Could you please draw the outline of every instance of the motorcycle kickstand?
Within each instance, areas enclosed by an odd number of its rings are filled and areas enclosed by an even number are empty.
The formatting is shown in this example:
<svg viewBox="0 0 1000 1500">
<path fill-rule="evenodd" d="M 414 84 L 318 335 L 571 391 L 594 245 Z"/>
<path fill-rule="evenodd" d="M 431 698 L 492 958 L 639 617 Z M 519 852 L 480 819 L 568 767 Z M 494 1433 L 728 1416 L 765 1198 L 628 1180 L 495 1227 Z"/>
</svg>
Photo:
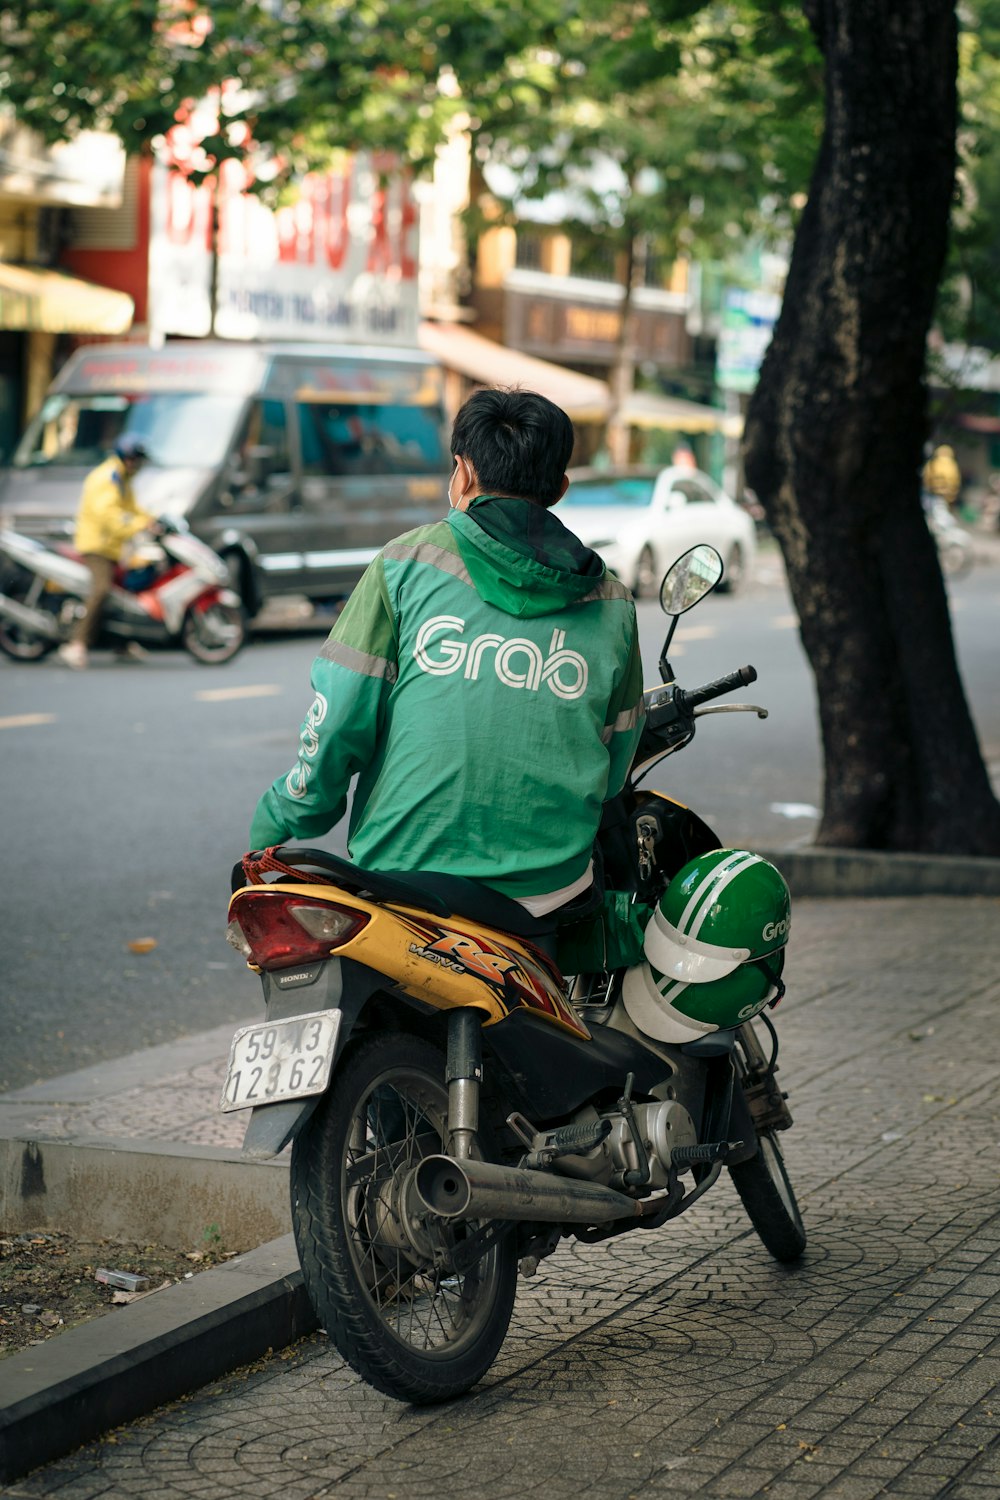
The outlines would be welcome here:
<svg viewBox="0 0 1000 1500">
<path fill-rule="evenodd" d="M 470 1159 L 479 1122 L 479 1096 L 482 1077 L 481 1021 L 477 1010 L 463 1008 L 452 1012 L 449 1017 L 446 1074 L 448 1093 L 448 1116 L 449 1154 L 457 1160 Z"/>
</svg>

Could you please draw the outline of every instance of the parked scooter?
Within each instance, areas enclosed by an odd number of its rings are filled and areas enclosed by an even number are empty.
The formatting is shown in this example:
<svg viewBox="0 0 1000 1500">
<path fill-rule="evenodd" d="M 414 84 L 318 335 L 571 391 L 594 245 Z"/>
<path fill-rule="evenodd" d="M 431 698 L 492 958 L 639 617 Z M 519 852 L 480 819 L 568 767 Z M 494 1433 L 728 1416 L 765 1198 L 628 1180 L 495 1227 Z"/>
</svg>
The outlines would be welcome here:
<svg viewBox="0 0 1000 1500">
<path fill-rule="evenodd" d="M 923 498 L 927 524 L 936 541 L 942 573 L 947 577 L 958 578 L 969 572 L 973 564 L 973 545 L 971 536 L 957 521 L 943 498 L 926 492 Z"/>
<path fill-rule="evenodd" d="M 211 666 L 232 660 L 246 640 L 246 624 L 238 597 L 230 588 L 226 565 L 215 552 L 190 532 L 185 522 L 162 518 L 157 523 L 158 541 L 144 549 L 144 567 L 120 566 L 102 615 L 99 645 L 137 643 L 142 646 L 183 645 L 197 661 Z M 91 582 L 91 573 L 78 553 L 69 545 L 50 546 L 9 529 L 0 532 L 0 650 L 18 662 L 36 662 L 68 640 L 84 609 Z"/>
<path fill-rule="evenodd" d="M 268 1159 L 290 1142 L 293 1229 L 308 1291 L 318 1317 L 341 1354 L 372 1385 L 397 1399 L 426 1403 L 455 1397 L 484 1377 L 501 1347 L 513 1309 L 517 1271 L 529 1276 L 565 1235 L 593 1244 L 627 1232 L 657 1229 L 693 1207 L 727 1168 L 753 1226 L 773 1257 L 791 1263 L 805 1249 L 805 1231 L 776 1137 L 792 1121 L 776 1075 L 778 1038 L 767 1012 L 783 995 L 781 972 L 790 919 L 788 889 L 776 868 L 748 850 L 727 850 L 695 812 L 638 784 L 654 762 L 688 744 L 703 713 L 767 710 L 744 704 L 702 707 L 757 677 L 751 666 L 690 692 L 677 686 L 666 655 L 678 618 L 720 582 L 719 553 L 700 545 L 674 564 L 661 587 L 661 604 L 673 619 L 659 662 L 663 686 L 646 692 L 647 722 L 626 789 L 607 807 L 598 841 L 609 891 L 625 892 L 618 910 L 644 913 L 630 968 L 601 941 L 590 948 L 589 970 L 566 978 L 554 962 L 553 919 L 539 919 L 479 883 L 443 875 L 375 873 L 318 849 L 280 847 L 248 854 L 234 870 L 229 938 L 262 980 L 267 1019 L 236 1033 L 221 1101 L 223 1111 L 252 1108 L 243 1149 L 251 1158 Z"/>
</svg>

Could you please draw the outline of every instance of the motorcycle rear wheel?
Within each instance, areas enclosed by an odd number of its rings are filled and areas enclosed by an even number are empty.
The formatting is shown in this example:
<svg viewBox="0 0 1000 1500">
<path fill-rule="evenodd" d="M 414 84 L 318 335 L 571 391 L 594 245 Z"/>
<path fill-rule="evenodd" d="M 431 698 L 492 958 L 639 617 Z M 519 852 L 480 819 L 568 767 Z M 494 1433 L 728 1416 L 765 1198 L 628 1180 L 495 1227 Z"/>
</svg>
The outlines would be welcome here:
<svg viewBox="0 0 1000 1500">
<path fill-rule="evenodd" d="M 182 641 L 185 648 L 200 664 L 211 665 L 224 664 L 236 656 L 246 641 L 246 627 L 245 618 L 241 607 L 216 602 L 203 610 L 190 609 L 184 619 L 182 629 Z"/>
<path fill-rule="evenodd" d="M 789 1263 L 798 1259 L 806 1248 L 807 1238 L 797 1203 L 774 1132 L 766 1130 L 759 1135 L 759 1149 L 755 1156 L 729 1168 L 730 1175 L 753 1227 L 767 1250 L 778 1262 Z"/>
<path fill-rule="evenodd" d="M 28 663 L 40 660 L 54 650 L 59 643 L 57 639 L 41 635 L 11 619 L 0 617 L 0 650 L 13 660 Z M 26 571 L 20 569 L 15 573 L 5 576 L 0 585 L 0 590 L 16 602 L 25 603 L 31 594 L 31 607 L 55 613 L 51 601 L 58 596 L 46 593 L 37 579 Z"/>
<path fill-rule="evenodd" d="M 307 1290 L 319 1320 L 344 1359 L 373 1387 L 399 1400 L 427 1404 L 454 1398 L 474 1386 L 490 1368 L 506 1335 L 516 1292 L 516 1249 L 512 1234 L 505 1235 L 468 1269 L 454 1274 L 413 1253 L 392 1214 L 390 1184 L 403 1168 L 447 1147 L 447 1097 L 444 1055 L 432 1044 L 400 1034 L 380 1033 L 362 1041 L 335 1074 L 332 1087 L 294 1143 L 290 1167 L 293 1230 Z"/>
</svg>

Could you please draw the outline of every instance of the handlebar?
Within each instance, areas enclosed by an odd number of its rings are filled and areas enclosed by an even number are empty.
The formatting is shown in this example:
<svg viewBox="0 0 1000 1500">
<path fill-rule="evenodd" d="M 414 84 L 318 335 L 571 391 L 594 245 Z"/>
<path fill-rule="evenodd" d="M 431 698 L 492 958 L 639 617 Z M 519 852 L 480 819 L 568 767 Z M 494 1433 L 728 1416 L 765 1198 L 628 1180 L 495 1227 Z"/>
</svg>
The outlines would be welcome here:
<svg viewBox="0 0 1000 1500">
<path fill-rule="evenodd" d="M 734 691 L 756 680 L 756 669 L 748 665 L 695 689 L 685 690 L 671 683 L 644 693 L 646 724 L 636 755 L 636 764 L 641 764 L 653 756 L 658 757 L 668 750 L 680 748 L 694 733 L 695 709 L 712 699 Z"/>
<path fill-rule="evenodd" d="M 633 789 L 657 761 L 689 744 L 695 733 L 697 708 L 713 699 L 735 691 L 755 681 L 758 675 L 753 665 L 748 665 L 695 689 L 684 690 L 673 681 L 644 691 L 645 723 L 634 755 L 630 776 Z M 732 705 L 733 710 L 747 710 L 753 705 Z M 711 713 L 726 712 L 725 707 L 703 710 Z M 766 710 L 755 709 L 759 717 L 766 717 Z"/>
<path fill-rule="evenodd" d="M 681 699 L 679 706 L 682 712 L 690 714 L 697 707 L 711 700 L 750 684 L 757 679 L 758 674 L 752 665 L 747 665 L 693 690 L 675 689 L 675 699 Z"/>
</svg>

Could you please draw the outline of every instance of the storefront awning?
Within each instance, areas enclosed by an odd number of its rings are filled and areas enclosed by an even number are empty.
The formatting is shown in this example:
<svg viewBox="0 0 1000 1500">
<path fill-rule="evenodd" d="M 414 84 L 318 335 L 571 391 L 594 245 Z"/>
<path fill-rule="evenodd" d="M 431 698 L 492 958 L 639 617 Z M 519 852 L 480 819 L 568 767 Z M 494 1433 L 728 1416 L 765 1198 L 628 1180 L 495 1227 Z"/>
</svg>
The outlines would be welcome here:
<svg viewBox="0 0 1000 1500">
<path fill-rule="evenodd" d="M 424 322 L 420 326 L 419 341 L 422 348 L 439 360 L 442 365 L 482 385 L 519 386 L 546 396 L 577 422 L 603 422 L 611 405 L 606 382 L 576 372 L 498 344 L 460 325 Z"/>
<path fill-rule="evenodd" d="M 955 419 L 957 426 L 970 431 L 994 436 L 1000 433 L 1000 417 L 987 414 L 975 413 L 964 413 L 958 415 Z"/>
<path fill-rule="evenodd" d="M 127 332 L 131 326 L 134 313 L 134 303 L 128 295 L 50 270 L 0 263 L 0 329 L 18 331 L 40 331 L 52 333 L 117 335 Z"/>
<path fill-rule="evenodd" d="M 743 419 L 738 413 L 728 413 L 704 404 L 644 391 L 633 391 L 625 403 L 625 413 L 628 424 L 640 428 L 669 430 L 692 434 L 718 430 L 728 436 L 738 437 L 743 431 Z"/>
<path fill-rule="evenodd" d="M 461 325 L 425 322 L 420 325 L 420 345 L 446 367 L 484 385 L 520 386 L 541 393 L 564 409 L 575 422 L 604 422 L 610 413 L 611 401 L 608 383 L 498 344 Z M 743 418 L 703 404 L 644 391 L 635 391 L 626 399 L 625 412 L 628 425 L 643 428 L 661 428 L 689 434 L 718 430 L 729 436 L 740 436 Z"/>
</svg>

